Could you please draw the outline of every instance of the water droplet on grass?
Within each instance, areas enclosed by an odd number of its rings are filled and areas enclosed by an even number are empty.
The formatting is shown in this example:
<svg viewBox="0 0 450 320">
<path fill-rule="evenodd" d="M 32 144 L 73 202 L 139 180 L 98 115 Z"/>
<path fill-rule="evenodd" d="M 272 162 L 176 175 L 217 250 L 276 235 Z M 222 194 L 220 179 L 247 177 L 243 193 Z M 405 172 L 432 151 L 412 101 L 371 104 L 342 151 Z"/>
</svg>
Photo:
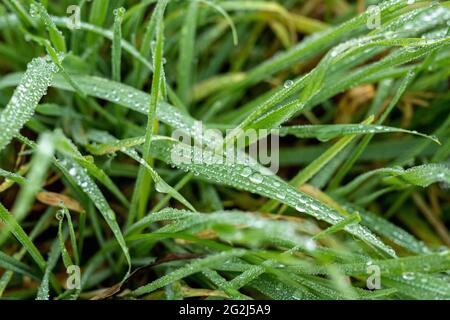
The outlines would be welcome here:
<svg viewBox="0 0 450 320">
<path fill-rule="evenodd" d="M 287 88 L 293 87 L 291 86 L 295 83 L 291 80 L 286 80 L 284 84 L 284 88 L 289 89 Z"/>
<path fill-rule="evenodd" d="M 74 168 L 72 168 L 69 170 L 69 174 L 72 176 L 76 176 L 77 172 L 76 168 L 72 167 Z"/>
<path fill-rule="evenodd" d="M 315 241 L 311 239 L 308 239 L 305 243 L 305 248 L 309 251 L 314 251 L 316 249 L 317 245 Z"/>
<path fill-rule="evenodd" d="M 250 181 L 254 183 L 259 184 L 263 182 L 263 176 L 257 173 L 254 174 L 250 176 Z"/>
<path fill-rule="evenodd" d="M 413 272 L 406 272 L 402 274 L 402 278 L 405 280 L 406 280 L 410 281 L 415 279 L 415 276 Z"/>
</svg>

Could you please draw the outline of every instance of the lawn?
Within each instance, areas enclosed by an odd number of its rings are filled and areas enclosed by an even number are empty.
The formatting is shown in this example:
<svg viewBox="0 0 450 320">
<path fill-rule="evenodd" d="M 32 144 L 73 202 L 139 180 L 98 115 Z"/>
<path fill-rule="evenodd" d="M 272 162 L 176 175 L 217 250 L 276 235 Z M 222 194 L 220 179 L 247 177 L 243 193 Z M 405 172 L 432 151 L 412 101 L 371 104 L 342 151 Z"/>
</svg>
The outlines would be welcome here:
<svg viewBox="0 0 450 320">
<path fill-rule="evenodd" d="M 0 299 L 46 300 L 129 299 L 160 300 L 198 299 L 205 300 L 326 300 L 331 299 L 450 300 L 450 33 L 450 1 L 400 0 L 141 0 L 3 0 L 0 6 Z"/>
</svg>

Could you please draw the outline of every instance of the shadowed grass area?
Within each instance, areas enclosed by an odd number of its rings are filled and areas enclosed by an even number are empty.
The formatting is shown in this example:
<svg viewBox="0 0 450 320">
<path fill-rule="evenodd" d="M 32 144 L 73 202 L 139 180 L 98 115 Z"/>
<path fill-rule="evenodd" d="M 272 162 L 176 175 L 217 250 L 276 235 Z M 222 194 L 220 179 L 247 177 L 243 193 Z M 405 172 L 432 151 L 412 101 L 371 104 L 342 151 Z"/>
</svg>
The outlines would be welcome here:
<svg viewBox="0 0 450 320">
<path fill-rule="evenodd" d="M 4 1 L 0 7 L 0 298 L 5 299 L 281 299 L 450 299 L 450 192 L 450 94 L 450 1 L 364 0 L 289 0 L 247 1 L 243 0 L 51 1 Z M 255 160 L 252 151 L 255 146 L 270 153 Z M 229 153 L 220 152 L 233 145 L 240 145 L 230 162 Z"/>
</svg>

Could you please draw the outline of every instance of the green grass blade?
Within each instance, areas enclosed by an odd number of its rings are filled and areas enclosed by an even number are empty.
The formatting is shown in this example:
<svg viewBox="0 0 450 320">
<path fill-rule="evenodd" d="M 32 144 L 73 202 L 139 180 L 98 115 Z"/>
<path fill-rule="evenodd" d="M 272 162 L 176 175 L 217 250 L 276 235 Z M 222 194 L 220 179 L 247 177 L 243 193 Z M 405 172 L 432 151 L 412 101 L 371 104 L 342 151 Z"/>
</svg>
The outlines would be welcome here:
<svg viewBox="0 0 450 320">
<path fill-rule="evenodd" d="M 0 113 L 0 126 L 1 130 L 0 139 L 0 152 L 10 142 L 12 138 L 16 136 L 25 124 L 33 116 L 35 108 L 41 99 L 47 92 L 47 88 L 49 87 L 54 76 L 58 70 L 57 66 L 48 58 L 36 58 L 28 65 L 27 70 L 23 76 L 10 101 L 4 110 Z"/>
<path fill-rule="evenodd" d="M 158 158 L 168 163 L 174 164 L 185 170 L 191 171 L 202 176 L 207 179 L 214 182 L 227 185 L 261 195 L 268 198 L 277 200 L 297 210 L 297 211 L 311 215 L 317 219 L 326 221 L 331 224 L 335 224 L 344 219 L 340 214 L 315 199 L 300 192 L 282 180 L 272 175 L 264 175 L 260 172 L 261 168 L 257 166 L 251 166 L 248 164 L 229 164 L 223 159 L 215 159 L 221 164 L 198 164 L 197 158 L 202 155 L 188 147 L 172 139 L 162 137 L 154 140 L 154 148 L 152 151 L 156 158 Z M 395 255 L 394 251 L 383 243 L 367 230 L 357 225 L 350 225 L 345 228 L 347 231 L 379 248 L 390 255 Z M 183 153 L 188 159 L 182 163 L 173 163 L 172 152 Z M 199 151 L 208 154 L 208 150 L 201 150 Z M 243 163 L 249 163 L 249 159 L 245 162 L 241 159 Z"/>
<path fill-rule="evenodd" d="M 25 248 L 41 270 L 45 270 L 46 263 L 39 251 L 19 224 L 17 222 L 15 219 L 1 203 L 0 205 L 0 219 L 4 222 L 6 227 L 13 233 L 16 238 L 23 246 Z"/>
<path fill-rule="evenodd" d="M 120 82 L 121 78 L 121 68 L 122 50 L 121 46 L 122 38 L 122 24 L 123 18 L 125 14 L 125 9 L 123 7 L 114 10 L 114 35 L 113 39 L 111 60 L 112 66 L 112 79 L 117 82 Z"/>
<path fill-rule="evenodd" d="M 163 85 L 163 61 L 164 39 L 164 9 L 162 9 L 158 17 L 157 15 L 156 28 L 156 45 L 153 60 L 154 69 L 151 90 L 151 95 L 149 103 L 149 108 L 143 153 L 143 158 L 146 163 L 152 163 L 150 155 L 150 149 L 152 141 L 152 137 L 154 133 L 156 114 L 158 102 L 161 98 L 161 88 Z M 136 215 L 141 218 L 145 214 L 151 186 L 150 182 L 151 178 L 149 171 L 141 167 L 137 180 L 133 196 L 131 210 L 128 221 L 133 222 Z M 159 1 L 159 5 L 165 8 L 168 2 L 167 0 Z"/>
<path fill-rule="evenodd" d="M 190 87 L 193 81 L 194 61 L 194 52 L 196 32 L 196 25 L 198 10 L 198 4 L 196 1 L 192 1 L 188 3 L 183 26 L 181 30 L 181 34 L 179 48 L 179 54 L 177 66 L 177 92 L 178 96 L 184 104 L 188 105 L 192 97 L 190 97 Z"/>
<path fill-rule="evenodd" d="M 31 16 L 34 17 L 39 16 L 41 20 L 46 26 L 49 33 L 50 39 L 53 45 L 59 52 L 66 53 L 67 51 L 66 45 L 65 43 L 65 39 L 61 31 L 58 29 L 45 8 L 41 3 L 33 2 L 30 8 Z"/>
</svg>

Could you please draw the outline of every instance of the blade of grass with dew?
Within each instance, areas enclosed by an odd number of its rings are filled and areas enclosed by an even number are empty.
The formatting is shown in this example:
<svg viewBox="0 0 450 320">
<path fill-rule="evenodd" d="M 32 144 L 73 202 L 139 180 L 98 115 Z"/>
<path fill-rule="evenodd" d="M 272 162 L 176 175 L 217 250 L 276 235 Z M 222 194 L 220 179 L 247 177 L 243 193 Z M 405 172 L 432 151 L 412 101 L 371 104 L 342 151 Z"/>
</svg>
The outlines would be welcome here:
<svg viewBox="0 0 450 320">
<path fill-rule="evenodd" d="M 55 139 L 58 145 L 58 151 L 70 157 L 81 166 L 86 169 L 89 174 L 94 177 L 108 189 L 112 193 L 116 196 L 119 201 L 127 207 L 129 206 L 129 202 L 119 189 L 105 172 L 96 166 L 94 162 L 90 159 L 82 156 L 82 155 L 74 144 L 60 131 L 56 131 L 55 135 Z"/>
<path fill-rule="evenodd" d="M 130 259 L 127 247 L 121 231 L 116 219 L 116 215 L 109 205 L 106 199 L 101 192 L 101 191 L 95 183 L 90 177 L 88 173 L 85 169 L 69 158 L 60 159 L 58 169 L 62 171 L 67 177 L 67 175 L 71 176 L 76 183 L 91 200 L 102 215 L 117 240 L 118 243 L 129 266 L 130 264 Z"/>
<path fill-rule="evenodd" d="M 342 152 L 343 149 L 356 138 L 356 135 L 351 135 L 342 138 L 325 151 L 322 155 L 312 162 L 305 168 L 301 171 L 289 182 L 294 188 L 298 188 L 305 183 L 321 170 L 325 166 L 333 159 L 335 158 L 338 153 Z M 275 201 L 270 201 L 261 208 L 262 211 L 271 211 L 276 208 L 278 203 Z M 362 125 L 369 125 L 373 120 L 373 116 L 363 121 Z M 284 211 L 286 207 L 284 206 L 280 209 L 280 213 Z"/>
<path fill-rule="evenodd" d="M 58 242 L 62 259 L 63 261 L 64 266 L 66 269 L 73 265 L 72 259 L 66 247 L 65 242 L 65 241 L 67 237 L 67 230 L 65 227 L 63 230 L 63 226 L 65 215 L 63 209 L 61 209 L 56 213 L 56 217 L 58 221 Z"/>
<path fill-rule="evenodd" d="M 229 164 L 223 159 L 216 159 L 218 164 L 206 164 L 200 165 L 196 159 L 200 156 L 199 151 L 206 155 L 211 154 L 206 150 L 191 150 L 191 148 L 172 139 L 163 137 L 155 137 L 153 153 L 156 157 L 168 163 L 173 164 L 182 169 L 187 171 L 191 171 L 202 176 L 210 181 L 231 186 L 241 190 L 246 190 L 250 192 L 262 195 L 271 199 L 275 199 L 303 213 L 309 214 L 320 220 L 328 221 L 331 224 L 335 224 L 344 218 L 332 209 L 320 202 L 300 192 L 282 180 L 272 175 L 258 166 L 253 166 L 237 163 Z M 366 229 L 356 225 L 349 225 L 345 229 L 356 236 L 372 244 L 388 254 L 395 256 L 395 252 L 390 248 L 384 244 Z M 175 163 L 172 156 L 174 152 L 183 153 L 188 159 L 182 163 Z"/>
<path fill-rule="evenodd" d="M 0 251 L 0 267 L 5 270 L 14 272 L 31 278 L 38 279 L 39 277 L 35 270 L 34 270 L 25 264 L 19 261 L 13 257 L 11 257 Z"/>
<path fill-rule="evenodd" d="M 151 89 L 151 95 L 149 103 L 149 108 L 143 153 L 143 158 L 146 163 L 152 163 L 150 155 L 150 149 L 152 142 L 152 137 L 154 133 L 157 107 L 158 101 L 160 100 L 161 88 L 163 80 L 162 74 L 164 73 L 163 68 L 164 29 L 164 8 L 167 6 L 168 0 L 164 0 L 159 2 L 163 8 L 157 17 L 155 30 L 156 38 L 156 44 L 153 59 L 154 70 L 153 75 Z M 133 195 L 131 208 L 128 220 L 129 222 L 133 223 L 136 216 L 140 218 L 144 216 L 147 206 L 151 185 L 150 181 L 151 179 L 150 173 L 145 168 L 141 167 L 138 176 Z"/>
<path fill-rule="evenodd" d="M 339 199 L 339 202 L 346 211 L 350 213 L 359 213 L 361 219 L 361 223 L 376 233 L 400 247 L 405 249 L 410 252 L 418 254 L 426 254 L 431 253 L 432 249 L 427 246 L 423 241 L 420 241 L 412 235 L 406 231 L 380 216 L 361 207 L 351 204 L 346 201 Z"/>
<path fill-rule="evenodd" d="M 28 65 L 27 70 L 23 76 L 10 101 L 6 107 L 0 114 L 0 126 L 1 130 L 0 139 L 0 151 L 17 135 L 26 122 L 30 120 L 34 113 L 35 108 L 43 96 L 47 93 L 47 89 L 50 85 L 53 77 L 58 70 L 57 66 L 51 61 L 49 57 L 44 58 L 36 58 Z"/>
<path fill-rule="evenodd" d="M 369 143 L 374 136 L 371 134 L 364 137 L 357 147 L 352 156 L 345 162 L 337 175 L 333 179 L 330 183 L 329 188 L 330 190 L 335 189 L 345 176 L 360 155 Z M 377 121 L 378 124 L 382 124 L 386 118 L 393 109 L 397 104 L 401 97 L 404 93 L 409 84 L 413 81 L 415 74 L 414 72 L 410 71 L 407 75 L 401 82 L 393 98 L 388 106 Z"/>
<path fill-rule="evenodd" d="M 121 68 L 122 50 L 121 46 L 122 38 L 122 24 L 123 18 L 125 14 L 125 9 L 122 7 L 114 10 L 114 35 L 113 37 L 111 61 L 112 67 L 112 77 L 113 81 L 120 82 L 121 78 Z"/>
<path fill-rule="evenodd" d="M 392 172 L 389 173 L 395 177 L 391 178 L 387 178 L 386 181 L 389 182 L 391 181 L 395 183 L 398 178 L 401 185 L 403 181 L 412 185 L 419 186 L 424 188 L 429 186 L 430 184 L 438 182 L 450 183 L 450 169 L 447 165 L 441 164 L 425 164 L 420 166 L 416 166 L 405 170 L 400 170 L 394 173 Z"/>
<path fill-rule="evenodd" d="M 38 291 L 36 296 L 36 300 L 49 300 L 50 295 L 49 290 L 49 286 L 50 276 L 52 271 L 55 267 L 58 261 L 59 257 L 61 253 L 60 249 L 59 238 L 53 242 L 50 251 L 48 255 L 47 264 L 45 271 L 44 270 L 44 275 L 39 286 Z"/>
<path fill-rule="evenodd" d="M 69 232 L 70 241 L 72 249 L 71 251 L 74 257 L 74 261 L 76 265 L 80 264 L 79 252 L 77 244 L 75 231 L 71 216 L 69 210 L 62 203 L 62 210 L 66 219 L 67 219 L 67 223 Z"/>
<path fill-rule="evenodd" d="M 64 177 L 75 192 L 81 195 L 86 195 L 99 210 L 116 237 L 121 248 L 124 252 L 125 257 L 127 257 L 127 249 L 120 240 L 122 237 L 119 228 L 115 219 L 115 215 L 100 190 L 92 179 L 91 179 L 86 170 L 75 161 L 70 158 L 58 157 L 60 158 L 53 158 L 52 161 L 53 165 L 64 175 Z M 97 217 L 92 210 L 88 210 L 93 226 L 94 232 L 98 241 L 102 246 L 105 243 L 99 224 Z M 64 141 L 65 137 L 60 134 L 59 137 L 61 139 L 57 140 L 58 134 L 55 138 L 55 147 L 57 151 L 61 147 L 58 142 L 63 142 L 63 146 L 61 151 L 73 154 L 70 141 Z M 16 137 L 23 143 L 33 149 L 36 149 L 36 144 L 32 141 L 22 136 Z M 107 257 L 113 268 L 114 266 L 111 257 Z M 86 204 L 90 208 L 91 204 Z M 105 219 L 112 218 L 109 220 Z"/>
<path fill-rule="evenodd" d="M 436 137 L 409 130 L 399 128 L 373 125 L 353 124 L 336 124 L 334 125 L 311 125 L 289 126 L 281 127 L 279 131 L 281 136 L 292 135 L 301 138 L 316 138 L 321 141 L 327 141 L 331 139 L 346 135 L 361 135 L 373 133 L 402 133 L 416 135 L 429 139 L 435 142 L 439 142 Z"/>
<path fill-rule="evenodd" d="M 132 138 L 120 141 L 109 135 L 98 132 L 95 133 L 91 132 L 88 134 L 90 138 L 97 142 L 102 142 L 107 144 L 88 145 L 87 149 L 95 155 L 100 155 L 120 151 L 136 161 L 147 170 L 155 184 L 155 187 L 158 192 L 165 193 L 176 199 L 181 203 L 191 210 L 195 211 L 194 207 L 177 191 L 161 178 L 159 174 L 142 158 L 141 158 L 136 150 L 131 147 L 145 143 L 145 137 Z"/>
<path fill-rule="evenodd" d="M 49 33 L 50 40 L 53 45 L 59 52 L 66 53 L 67 51 L 66 45 L 65 43 L 65 39 L 61 31 L 58 29 L 45 8 L 41 3 L 36 2 L 32 1 L 30 8 L 30 13 L 33 18 L 39 16 L 41 20 L 45 25 Z"/>
<path fill-rule="evenodd" d="M 5 183 L 7 180 L 12 181 L 21 185 L 23 185 L 27 184 L 27 180 L 22 175 L 4 170 L 0 168 L 0 176 L 4 178 L 5 178 Z"/>
<path fill-rule="evenodd" d="M 400 167 L 387 168 L 383 168 L 367 172 L 357 177 L 346 185 L 334 191 L 335 195 L 343 196 L 350 193 L 363 183 L 373 176 L 383 175 L 392 176 L 392 178 L 383 179 L 387 182 L 401 184 L 406 183 L 410 185 L 420 186 L 425 188 L 434 183 L 439 182 L 450 183 L 450 168 L 444 164 L 428 164 L 417 166 L 406 169 L 406 170 Z"/>
<path fill-rule="evenodd" d="M 274 199 L 294 208 L 299 212 L 310 214 L 318 219 L 334 224 L 342 220 L 342 216 L 330 208 L 318 201 L 300 192 L 280 179 L 270 173 L 266 169 L 254 164 L 248 159 L 239 159 L 238 164 L 228 164 L 226 160 L 214 153 L 205 149 L 192 148 L 168 137 L 154 137 L 154 142 L 155 146 L 152 152 L 158 158 L 167 163 L 175 165 L 186 171 L 190 171 L 202 176 L 211 181 L 232 186 L 239 189 L 242 189 Z M 358 236 L 391 255 L 395 255 L 394 251 L 380 241 L 365 229 L 355 225 L 348 225 L 345 230 Z M 212 160 L 202 166 L 197 159 L 202 156 Z M 185 160 L 180 163 L 175 159 L 181 159 Z"/>
</svg>

